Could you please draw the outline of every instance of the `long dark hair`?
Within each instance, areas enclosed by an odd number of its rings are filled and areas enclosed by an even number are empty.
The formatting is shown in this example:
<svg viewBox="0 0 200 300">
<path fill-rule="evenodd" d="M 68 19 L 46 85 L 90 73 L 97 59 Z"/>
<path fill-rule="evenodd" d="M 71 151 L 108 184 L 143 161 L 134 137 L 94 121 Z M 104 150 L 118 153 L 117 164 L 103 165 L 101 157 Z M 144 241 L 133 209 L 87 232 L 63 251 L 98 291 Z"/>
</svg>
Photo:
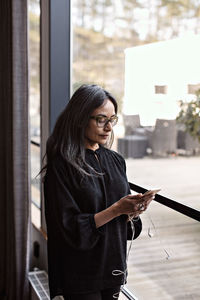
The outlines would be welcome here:
<svg viewBox="0 0 200 300">
<path fill-rule="evenodd" d="M 55 156 L 60 155 L 66 162 L 71 164 L 75 169 L 83 175 L 90 175 L 86 170 L 89 168 L 93 170 L 93 174 L 97 173 L 86 163 L 85 156 L 85 137 L 84 139 L 85 130 L 88 124 L 91 115 L 94 110 L 102 105 L 105 99 L 109 99 L 113 104 L 115 109 L 115 113 L 117 113 L 117 103 L 115 99 L 111 94 L 101 87 L 97 85 L 91 84 L 93 85 L 84 84 L 79 87 L 74 93 L 66 107 L 60 115 L 57 120 L 54 129 L 52 133 L 49 137 L 47 141 L 46 148 L 46 165 L 43 167 L 42 171 L 46 169 L 48 164 L 53 160 Z M 113 131 L 109 142 L 109 146 L 111 146 L 113 139 Z"/>
</svg>

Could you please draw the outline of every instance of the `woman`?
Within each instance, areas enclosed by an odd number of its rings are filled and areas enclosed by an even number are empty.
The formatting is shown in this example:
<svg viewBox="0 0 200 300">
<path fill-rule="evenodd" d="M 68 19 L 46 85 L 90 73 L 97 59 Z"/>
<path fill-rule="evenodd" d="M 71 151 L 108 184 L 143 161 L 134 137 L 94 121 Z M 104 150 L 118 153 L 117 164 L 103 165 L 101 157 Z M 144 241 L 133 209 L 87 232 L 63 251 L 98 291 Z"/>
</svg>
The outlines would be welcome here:
<svg viewBox="0 0 200 300">
<path fill-rule="evenodd" d="M 121 286 L 126 281 L 126 249 L 127 239 L 135 238 L 140 234 L 142 226 L 139 216 L 148 206 L 154 195 L 150 194 L 144 197 L 140 194 L 134 196 L 130 194 L 129 186 L 126 175 L 125 160 L 117 153 L 105 147 L 112 143 L 113 135 L 112 127 L 117 123 L 117 104 L 112 95 L 97 85 L 82 85 L 74 94 L 65 109 L 58 118 L 53 132 L 47 142 L 46 155 L 47 159 L 46 172 L 44 180 L 45 210 L 48 239 L 48 261 L 50 294 L 52 298 L 58 295 L 63 295 L 66 300 L 104 300 L 116 298 Z M 134 222 L 134 228 L 130 226 L 130 215 Z"/>
</svg>

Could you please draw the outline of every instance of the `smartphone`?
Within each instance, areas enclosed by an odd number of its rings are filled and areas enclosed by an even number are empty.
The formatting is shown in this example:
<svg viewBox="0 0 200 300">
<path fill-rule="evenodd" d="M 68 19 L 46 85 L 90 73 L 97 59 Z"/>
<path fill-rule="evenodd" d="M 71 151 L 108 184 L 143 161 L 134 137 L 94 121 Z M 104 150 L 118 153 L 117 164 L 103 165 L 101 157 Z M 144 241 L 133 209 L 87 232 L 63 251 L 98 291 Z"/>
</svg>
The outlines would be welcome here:
<svg viewBox="0 0 200 300">
<path fill-rule="evenodd" d="M 150 194 L 156 194 L 162 189 L 157 189 L 153 190 L 149 190 L 144 193 L 142 197 L 143 197 Z"/>
</svg>

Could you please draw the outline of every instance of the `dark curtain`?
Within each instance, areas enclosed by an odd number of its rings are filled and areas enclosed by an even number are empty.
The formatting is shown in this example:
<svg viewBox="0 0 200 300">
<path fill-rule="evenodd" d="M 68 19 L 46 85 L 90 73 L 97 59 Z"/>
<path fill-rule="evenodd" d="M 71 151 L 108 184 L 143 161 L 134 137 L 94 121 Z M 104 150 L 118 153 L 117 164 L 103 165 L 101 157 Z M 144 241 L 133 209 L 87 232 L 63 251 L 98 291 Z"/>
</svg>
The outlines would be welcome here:
<svg viewBox="0 0 200 300">
<path fill-rule="evenodd" d="M 0 92 L 1 96 L 0 103 L 0 299 L 13 300 L 29 299 L 27 274 L 28 270 L 29 220 L 30 213 L 29 212 L 30 187 L 29 182 L 29 146 L 28 123 L 28 75 L 27 52 L 27 0 L 4 0 L 0 2 L 0 61 Z"/>
</svg>

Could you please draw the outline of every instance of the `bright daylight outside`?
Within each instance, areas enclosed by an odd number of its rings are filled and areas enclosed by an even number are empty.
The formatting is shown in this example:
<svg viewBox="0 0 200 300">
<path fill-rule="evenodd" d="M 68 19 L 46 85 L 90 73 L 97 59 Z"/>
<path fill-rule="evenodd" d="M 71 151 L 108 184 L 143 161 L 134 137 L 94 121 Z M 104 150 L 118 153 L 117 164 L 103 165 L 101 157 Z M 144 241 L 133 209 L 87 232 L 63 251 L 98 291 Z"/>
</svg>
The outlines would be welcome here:
<svg viewBox="0 0 200 300">
<path fill-rule="evenodd" d="M 112 148 L 126 157 L 128 180 L 147 189 L 156 188 L 161 188 L 160 194 L 200 211 L 200 186 L 198 177 L 200 165 L 200 62 L 199 58 L 200 48 L 200 0 L 192 0 L 168 1 L 164 0 L 117 0 L 96 0 L 92 1 L 74 0 L 72 4 L 72 47 L 73 51 L 72 66 L 72 80 L 73 92 L 81 83 L 96 83 L 101 85 L 109 91 L 117 98 L 119 106 L 119 122 L 115 129 L 115 142 Z M 128 260 L 128 279 L 127 286 L 132 293 L 140 300 L 200 299 L 200 226 L 198 222 L 154 201 L 147 212 L 142 215 L 143 231 L 140 237 L 133 243 Z"/>
<path fill-rule="evenodd" d="M 39 172 L 41 167 L 40 160 L 40 5 L 39 0 L 29 0 L 28 5 L 29 29 L 29 62 L 30 76 L 29 74 L 30 82 L 29 100 L 30 102 L 30 119 L 31 151 L 31 193 L 32 203 L 31 207 L 32 221 L 36 227 L 40 228 L 41 224 L 40 211 L 41 204 L 40 193 L 40 181 L 39 177 L 40 176 L 36 177 Z"/>
<path fill-rule="evenodd" d="M 200 211 L 200 185 L 199 180 L 200 158 L 200 64 L 199 56 L 200 50 L 200 0 L 182 0 L 178 1 L 160 0 L 72 0 L 71 5 L 72 31 L 72 92 L 83 83 L 94 83 L 102 85 L 116 97 L 119 105 L 119 121 L 115 128 L 115 141 L 112 147 L 126 158 L 128 181 L 148 189 L 161 188 L 160 194 Z M 143 231 L 139 238 L 133 242 L 128 259 L 128 281 L 126 287 L 140 300 L 177 300 L 200 299 L 200 223 L 154 201 L 147 212 L 142 215 Z M 40 180 L 35 178 L 40 169 L 40 54 L 40 0 L 29 0 L 29 31 L 30 77 L 31 159 L 32 199 L 32 220 L 36 226 L 40 228 Z"/>
</svg>

